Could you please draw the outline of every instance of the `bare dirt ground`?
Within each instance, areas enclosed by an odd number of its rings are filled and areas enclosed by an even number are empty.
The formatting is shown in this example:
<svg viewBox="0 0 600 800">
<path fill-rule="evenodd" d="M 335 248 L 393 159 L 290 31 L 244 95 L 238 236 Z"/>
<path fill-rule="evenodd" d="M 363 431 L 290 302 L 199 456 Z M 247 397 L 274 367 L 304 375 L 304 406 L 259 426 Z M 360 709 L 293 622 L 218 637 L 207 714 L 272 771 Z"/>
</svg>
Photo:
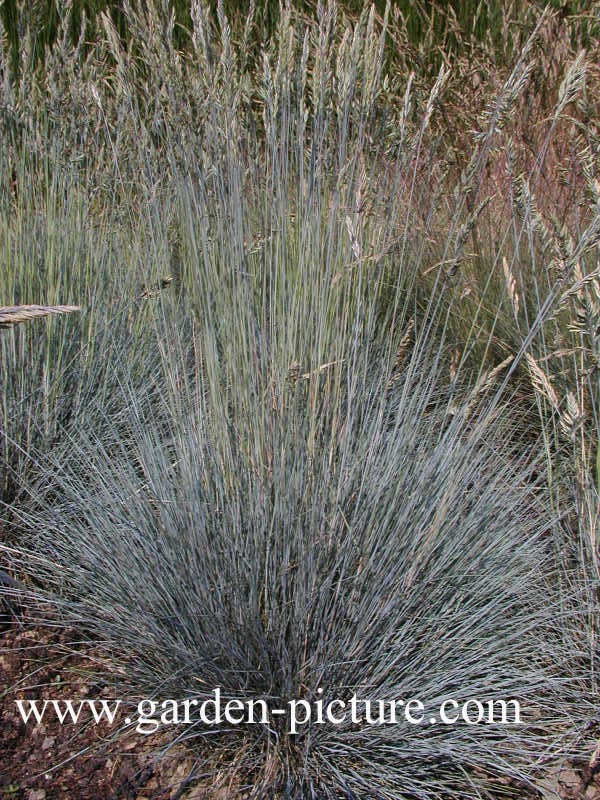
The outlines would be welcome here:
<svg viewBox="0 0 600 800">
<path fill-rule="evenodd" d="M 109 724 L 61 724 L 49 715 L 42 724 L 24 723 L 15 704 L 16 699 L 49 699 L 82 698 L 113 699 L 109 688 L 94 681 L 90 667 L 97 654 L 79 648 L 75 632 L 57 628 L 41 628 L 21 622 L 18 626 L 13 624 L 0 631 L 0 800 L 181 800 L 198 800 L 207 797 L 208 787 L 204 784 L 191 789 L 188 779 L 194 765 L 180 749 L 159 762 L 154 755 L 162 743 L 159 736 L 140 736 L 134 732 L 116 737 Z"/>
</svg>

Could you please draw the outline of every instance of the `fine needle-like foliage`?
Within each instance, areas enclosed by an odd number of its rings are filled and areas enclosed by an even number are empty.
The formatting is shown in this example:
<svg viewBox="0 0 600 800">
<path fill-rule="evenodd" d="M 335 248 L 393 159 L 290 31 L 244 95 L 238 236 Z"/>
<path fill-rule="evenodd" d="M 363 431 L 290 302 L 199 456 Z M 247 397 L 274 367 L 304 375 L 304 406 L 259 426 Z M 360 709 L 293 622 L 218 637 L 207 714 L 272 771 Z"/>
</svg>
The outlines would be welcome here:
<svg viewBox="0 0 600 800">
<path fill-rule="evenodd" d="M 192 2 L 185 32 L 166 2 L 123 3 L 126 38 L 106 13 L 74 41 L 71 16 L 61 19 L 41 65 L 31 37 L 22 38 L 15 72 L 3 71 L 0 166 L 0 301 L 0 328 L 38 301 L 44 310 L 77 303 L 83 313 L 0 331 L 0 498 L 7 539 L 0 590 L 36 620 L 74 627 L 84 647 L 102 651 L 103 680 L 125 700 L 204 698 L 219 686 L 225 699 L 264 699 L 272 710 L 295 700 L 423 700 L 422 725 L 310 722 L 291 735 L 286 716 L 239 726 L 166 725 L 159 739 L 165 755 L 192 753 L 215 795 L 296 800 L 436 800 L 524 795 L 551 766 L 584 753 L 596 686 L 599 569 L 597 511 L 600 482 L 598 363 L 600 300 L 597 260 L 600 232 L 597 68 L 582 49 L 595 30 L 588 17 L 566 22 L 548 8 L 506 12 L 486 46 L 472 41 L 448 12 L 444 48 L 432 45 L 435 23 L 416 49 L 398 7 L 369 8 L 354 18 L 335 2 L 321 3 L 313 16 L 285 3 L 271 31 L 263 30 L 252 2 L 247 16 L 227 16 L 224 3 Z M 442 700 L 466 700 L 519 701 L 521 724 L 432 724 Z M 498 26 L 508 46 L 504 60 L 497 53 Z"/>
<path fill-rule="evenodd" d="M 190 724 L 168 727 L 172 740 L 183 740 L 202 758 L 202 773 L 225 775 L 257 798 L 473 798 L 487 795 L 499 777 L 521 788 L 573 746 L 573 735 L 587 709 L 578 692 L 574 656 L 565 650 L 561 627 L 568 623 L 551 557 L 550 520 L 528 456 L 505 445 L 515 433 L 505 414 L 448 417 L 437 391 L 435 369 L 428 360 L 410 363 L 390 388 L 390 371 L 369 366 L 375 354 L 364 340 L 352 365 L 314 371 L 306 380 L 208 386 L 209 375 L 217 369 L 201 338 L 195 342 L 203 365 L 185 385 L 198 387 L 196 397 L 184 397 L 159 431 L 133 392 L 127 423 L 115 435 L 98 419 L 96 431 L 84 431 L 68 440 L 69 460 L 61 453 L 50 463 L 47 481 L 38 488 L 35 512 L 24 518 L 24 562 L 63 616 L 109 652 L 115 672 L 106 676 L 117 696 L 163 699 L 208 698 L 217 686 L 226 699 L 265 699 L 272 710 L 294 699 L 350 701 L 351 696 L 373 700 L 372 722 L 378 721 L 377 701 L 423 699 L 426 717 L 421 725 L 314 722 L 289 735 L 290 716 L 272 717 L 266 724 L 208 727 L 192 714 Z M 519 700 L 522 724 L 443 725 L 436 715 L 443 700 Z M 267 358 L 266 345 L 258 345 L 257 359 Z M 165 386 L 173 379 L 172 365 L 166 367 Z"/>
</svg>

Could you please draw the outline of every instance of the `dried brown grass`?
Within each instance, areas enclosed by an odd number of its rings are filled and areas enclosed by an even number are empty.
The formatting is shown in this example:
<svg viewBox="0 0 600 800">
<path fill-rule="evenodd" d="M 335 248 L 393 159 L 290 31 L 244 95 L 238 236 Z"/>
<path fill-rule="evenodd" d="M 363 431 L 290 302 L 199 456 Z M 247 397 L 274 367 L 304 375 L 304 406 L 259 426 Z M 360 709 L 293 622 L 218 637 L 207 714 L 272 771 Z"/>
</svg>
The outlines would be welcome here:
<svg viewBox="0 0 600 800">
<path fill-rule="evenodd" d="M 52 315 L 59 315 L 66 314 L 81 310 L 79 306 L 63 305 L 50 306 L 34 305 L 22 305 L 14 306 L 0 307 L 0 328 L 8 328 L 29 320 Z"/>
</svg>

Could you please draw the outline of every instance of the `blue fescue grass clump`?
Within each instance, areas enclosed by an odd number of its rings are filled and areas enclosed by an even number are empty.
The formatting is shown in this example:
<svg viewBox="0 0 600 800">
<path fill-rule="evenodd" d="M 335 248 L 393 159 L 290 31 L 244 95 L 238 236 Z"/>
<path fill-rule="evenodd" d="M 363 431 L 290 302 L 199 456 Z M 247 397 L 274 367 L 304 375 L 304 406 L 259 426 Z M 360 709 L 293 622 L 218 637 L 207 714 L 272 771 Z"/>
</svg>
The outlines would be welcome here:
<svg viewBox="0 0 600 800">
<path fill-rule="evenodd" d="M 351 365 L 326 368 L 307 377 L 257 374 L 253 383 L 209 385 L 210 353 L 184 375 L 174 347 L 164 368 L 165 406 L 160 429 L 136 392 L 129 393 L 130 415 L 116 433 L 99 416 L 94 427 L 74 436 L 48 467 L 49 500 L 41 483 L 37 490 L 35 512 L 24 520 L 31 570 L 65 618 L 107 647 L 122 679 L 112 678 L 117 693 L 158 699 L 204 697 L 218 686 L 225 698 L 266 699 L 274 709 L 293 699 L 424 699 L 428 719 L 443 699 L 517 699 L 522 705 L 523 725 L 306 725 L 291 737 L 281 724 L 225 726 L 217 731 L 196 724 L 170 730 L 204 754 L 233 753 L 230 769 L 259 797 L 322 798 L 483 797 L 498 777 L 510 777 L 519 787 L 568 746 L 580 716 L 560 633 L 561 610 L 546 533 L 549 525 L 529 459 L 508 446 L 514 423 L 500 416 L 449 414 L 439 399 L 434 356 L 415 356 L 395 380 L 365 340 Z"/>
<path fill-rule="evenodd" d="M 585 416 L 581 392 L 557 394 L 545 373 L 544 315 L 554 294 L 568 300 L 591 286 L 592 225 L 574 249 L 550 242 L 564 273 L 555 286 L 533 242 L 544 230 L 532 200 L 530 228 L 511 210 L 497 222 L 485 179 L 505 146 L 509 186 L 516 187 L 509 122 L 525 101 L 538 28 L 482 106 L 475 137 L 461 150 L 455 179 L 442 158 L 448 140 L 435 123 L 455 81 L 445 69 L 430 83 L 402 48 L 402 25 L 391 9 L 382 21 L 368 8 L 353 22 L 333 2 L 320 6 L 318 23 L 285 6 L 276 37 L 257 43 L 252 9 L 243 31 L 230 26 L 220 3 L 217 25 L 202 2 L 194 6 L 192 53 L 176 52 L 167 5 L 123 6 L 136 37 L 129 52 L 106 17 L 97 50 L 71 49 L 66 34 L 45 61 L 49 79 L 31 93 L 21 81 L 5 117 L 15 127 L 16 177 L 9 156 L 0 161 L 1 251 L 9 268 L 0 275 L 3 303 L 74 303 L 84 309 L 79 319 L 2 338 L 1 489 L 22 537 L 16 548 L 2 548 L 36 600 L 53 603 L 59 621 L 77 626 L 85 642 L 105 645 L 115 694 L 133 698 L 200 698 L 219 686 L 226 697 L 267 700 L 273 708 L 295 699 L 322 700 L 423 698 L 429 716 L 443 699 L 516 699 L 522 704 L 523 725 L 307 725 L 291 737 L 283 723 L 207 730 L 200 725 L 168 729 L 206 760 L 205 773 L 231 759 L 231 773 L 255 798 L 467 798 L 520 792 L 553 758 L 567 758 L 588 714 L 577 690 L 587 662 L 576 646 L 579 620 L 569 593 L 575 582 L 559 525 L 573 511 L 530 406 L 544 396 L 557 414 L 569 408 L 568 436 Z M 568 99 L 583 80 L 580 58 L 560 92 Z M 566 265 L 581 257 L 583 265 L 572 288 Z M 521 238 L 533 244 L 522 266 Z M 155 291 L 173 272 L 172 291 Z M 398 50 L 388 70 L 390 38 Z M 542 171 L 548 138 L 534 170 Z"/>
</svg>

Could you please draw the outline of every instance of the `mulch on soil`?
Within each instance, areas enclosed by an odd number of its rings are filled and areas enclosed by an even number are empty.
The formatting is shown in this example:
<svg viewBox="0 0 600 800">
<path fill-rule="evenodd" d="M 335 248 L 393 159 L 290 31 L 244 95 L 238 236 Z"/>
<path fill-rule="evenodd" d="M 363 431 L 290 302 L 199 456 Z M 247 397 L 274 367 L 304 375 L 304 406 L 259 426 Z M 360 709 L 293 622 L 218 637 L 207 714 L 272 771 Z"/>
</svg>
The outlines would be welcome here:
<svg viewBox="0 0 600 800">
<path fill-rule="evenodd" d="M 54 627 L 42 628 L 22 622 L 4 626 L 0 634 L 0 796 L 1 800 L 148 800 L 173 800 L 192 797 L 186 779 L 191 768 L 182 754 L 157 762 L 153 754 L 161 743 L 157 737 L 125 733 L 116 738 L 114 729 L 105 721 L 98 724 L 83 723 L 61 725 L 53 715 L 47 715 L 41 725 L 33 722 L 24 723 L 15 702 L 20 699 L 113 699 L 110 688 L 94 681 L 92 666 L 97 654 L 79 646 L 75 632 Z"/>
</svg>

